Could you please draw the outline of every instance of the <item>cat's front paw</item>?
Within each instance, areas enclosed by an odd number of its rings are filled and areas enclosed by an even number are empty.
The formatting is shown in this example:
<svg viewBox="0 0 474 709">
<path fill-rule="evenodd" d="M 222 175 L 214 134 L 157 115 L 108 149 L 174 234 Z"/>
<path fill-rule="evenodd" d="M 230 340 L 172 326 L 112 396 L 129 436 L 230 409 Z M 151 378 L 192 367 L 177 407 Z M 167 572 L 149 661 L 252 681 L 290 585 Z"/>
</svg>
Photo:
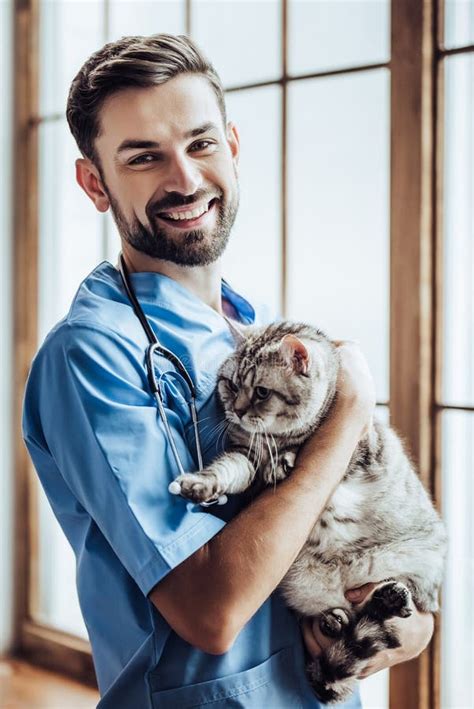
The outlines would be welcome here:
<svg viewBox="0 0 474 709">
<path fill-rule="evenodd" d="M 180 494 L 184 497 L 191 500 L 196 503 L 205 503 L 217 501 L 223 492 L 219 484 L 217 476 L 212 472 L 204 472 L 200 473 L 187 473 L 179 476 L 169 485 L 169 491 L 173 494 Z"/>
</svg>

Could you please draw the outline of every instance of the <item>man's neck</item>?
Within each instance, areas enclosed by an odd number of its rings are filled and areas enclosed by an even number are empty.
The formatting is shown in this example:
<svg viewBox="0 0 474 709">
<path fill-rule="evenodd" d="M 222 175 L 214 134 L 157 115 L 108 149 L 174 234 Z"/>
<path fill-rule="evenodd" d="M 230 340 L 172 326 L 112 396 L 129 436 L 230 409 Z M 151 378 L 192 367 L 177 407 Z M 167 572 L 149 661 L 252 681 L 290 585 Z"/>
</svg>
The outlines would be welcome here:
<svg viewBox="0 0 474 709">
<path fill-rule="evenodd" d="M 222 315 L 221 284 L 221 264 L 220 259 L 216 262 L 207 266 L 186 267 L 148 256 L 134 249 L 127 244 L 122 243 L 122 252 L 129 272 L 154 272 L 163 274 L 176 281 L 186 288 L 208 305 Z"/>
</svg>

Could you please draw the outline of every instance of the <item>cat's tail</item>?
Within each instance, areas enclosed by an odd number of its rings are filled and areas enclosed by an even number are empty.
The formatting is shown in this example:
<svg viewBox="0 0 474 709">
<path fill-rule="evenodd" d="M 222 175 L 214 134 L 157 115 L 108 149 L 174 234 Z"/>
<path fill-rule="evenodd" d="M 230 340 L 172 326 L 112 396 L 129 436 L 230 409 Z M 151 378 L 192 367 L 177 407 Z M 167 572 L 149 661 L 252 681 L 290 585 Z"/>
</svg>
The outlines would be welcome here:
<svg viewBox="0 0 474 709">
<path fill-rule="evenodd" d="M 356 680 L 354 676 L 348 676 L 347 671 L 342 664 L 339 668 L 327 662 L 327 658 L 324 653 L 320 658 L 314 659 L 307 663 L 306 668 L 306 673 L 308 681 L 312 689 L 319 701 L 325 704 L 335 704 L 346 700 L 355 692 Z M 353 664 L 351 661 L 351 673 L 353 670 Z"/>
</svg>

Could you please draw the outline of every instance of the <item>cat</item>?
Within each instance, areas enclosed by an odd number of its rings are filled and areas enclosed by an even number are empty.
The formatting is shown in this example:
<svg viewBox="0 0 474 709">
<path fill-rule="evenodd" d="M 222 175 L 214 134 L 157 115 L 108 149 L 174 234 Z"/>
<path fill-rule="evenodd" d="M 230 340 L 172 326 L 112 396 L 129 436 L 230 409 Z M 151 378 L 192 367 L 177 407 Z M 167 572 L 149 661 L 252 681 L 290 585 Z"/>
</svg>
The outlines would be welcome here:
<svg viewBox="0 0 474 709">
<path fill-rule="evenodd" d="M 416 606 L 420 611 L 435 612 L 438 608 L 438 591 L 442 578 L 446 539 L 444 528 L 397 435 L 389 426 L 375 420 L 359 443 L 344 476 L 312 530 L 307 541 L 280 584 L 286 603 L 301 616 L 317 616 L 320 631 L 335 641 L 318 659 L 309 660 L 306 668 L 307 676 L 318 699 L 326 703 L 343 701 L 353 692 L 356 677 L 371 657 L 381 649 L 401 646 L 393 619 L 408 617 Z M 261 328 L 249 328 L 241 335 L 235 351 L 222 364 L 217 375 L 217 393 L 228 421 L 228 450 L 200 473 L 185 474 L 176 479 L 181 494 L 197 503 L 214 501 L 228 493 L 256 492 L 291 475 L 299 447 L 326 419 L 335 400 L 339 362 L 337 348 L 323 332 L 303 323 L 281 322 Z M 382 582 L 366 602 L 354 607 L 344 597 L 344 591 L 369 582 Z"/>
</svg>

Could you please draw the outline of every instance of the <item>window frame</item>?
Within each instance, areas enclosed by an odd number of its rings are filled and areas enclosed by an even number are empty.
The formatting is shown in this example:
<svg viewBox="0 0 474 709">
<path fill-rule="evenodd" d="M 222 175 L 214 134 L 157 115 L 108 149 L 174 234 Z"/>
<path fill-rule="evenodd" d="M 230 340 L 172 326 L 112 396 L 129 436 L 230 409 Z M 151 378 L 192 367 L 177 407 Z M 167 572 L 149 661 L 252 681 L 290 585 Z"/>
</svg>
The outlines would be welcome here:
<svg viewBox="0 0 474 709">
<path fill-rule="evenodd" d="M 387 67 L 391 71 L 390 266 L 390 420 L 407 442 L 420 471 L 421 478 L 440 506 L 441 398 L 442 314 L 442 260 L 443 57 L 462 51 L 474 51 L 474 46 L 449 50 L 443 49 L 443 0 L 399 0 L 391 2 L 391 55 L 390 62 L 296 76 L 287 74 L 288 0 L 280 0 L 282 27 L 282 53 L 281 78 L 272 81 L 228 87 L 228 92 L 273 85 L 282 86 L 282 127 L 281 224 L 282 281 L 281 304 L 285 313 L 287 278 L 285 266 L 287 257 L 287 85 L 292 81 Z M 14 653 L 96 687 L 90 647 L 86 641 L 34 622 L 30 612 L 36 601 L 37 480 L 21 437 L 21 414 L 23 393 L 29 367 L 37 347 L 37 301 L 29 295 L 38 291 L 38 204 L 39 48 L 39 0 L 14 0 L 15 89 L 14 104 L 15 203 L 14 208 L 14 322 L 15 399 L 14 403 L 16 492 L 15 515 L 16 563 L 15 572 Z M 390 707 L 404 706 L 408 709 L 440 709 L 440 636 L 438 622 L 434 639 L 421 657 L 393 668 L 390 673 Z M 191 35 L 192 1 L 186 0 L 186 33 Z M 411 358 L 402 355 L 410 350 Z"/>
</svg>

